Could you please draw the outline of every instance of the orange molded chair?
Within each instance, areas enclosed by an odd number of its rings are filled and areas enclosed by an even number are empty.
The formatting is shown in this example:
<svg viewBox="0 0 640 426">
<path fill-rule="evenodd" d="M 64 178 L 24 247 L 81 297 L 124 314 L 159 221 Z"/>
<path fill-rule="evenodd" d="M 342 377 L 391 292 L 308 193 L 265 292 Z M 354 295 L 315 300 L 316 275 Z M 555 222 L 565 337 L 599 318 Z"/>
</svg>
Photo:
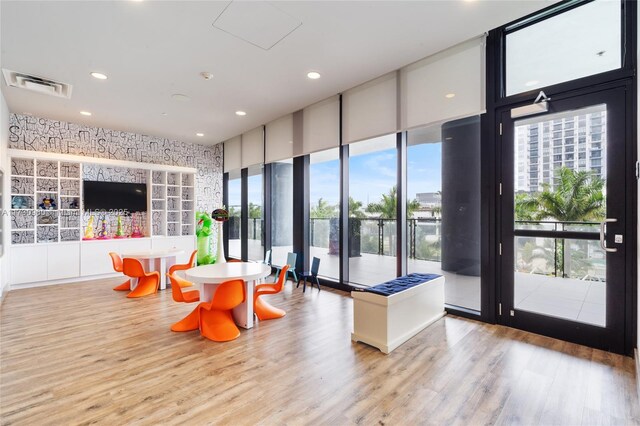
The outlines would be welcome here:
<svg viewBox="0 0 640 426">
<path fill-rule="evenodd" d="M 145 296 L 151 294 L 156 293 L 160 282 L 160 275 L 157 271 L 146 273 L 140 261 L 132 258 L 125 258 L 123 261 L 123 270 L 124 274 L 132 278 L 137 278 L 138 280 L 137 286 L 126 296 L 130 298 L 135 298 Z"/>
<path fill-rule="evenodd" d="M 118 254 L 114 252 L 110 252 L 109 255 L 112 261 L 114 270 L 117 272 L 123 272 L 123 262 L 122 258 Z M 128 280 L 123 283 L 113 288 L 113 290 L 118 291 L 130 291 L 130 280 Z"/>
<path fill-rule="evenodd" d="M 200 304 L 199 327 L 202 336 L 214 341 L 222 342 L 236 339 L 240 336 L 240 332 L 234 321 L 231 310 L 242 303 L 245 298 L 245 285 L 243 280 L 230 280 L 220 284 L 216 290 L 211 304 Z"/>
<path fill-rule="evenodd" d="M 185 292 L 182 291 L 182 287 L 187 287 L 193 285 L 193 284 L 183 279 L 176 275 L 167 274 L 171 282 L 171 287 L 173 300 L 177 302 L 191 303 L 200 301 L 200 295 L 198 290 L 194 290 Z"/>
<path fill-rule="evenodd" d="M 212 302 L 201 302 L 191 313 L 181 320 L 171 326 L 171 330 L 177 332 L 182 332 L 200 329 L 203 336 L 216 341 L 225 341 L 232 340 L 238 337 L 240 333 L 233 320 L 231 309 L 241 303 L 245 299 L 244 288 L 244 282 L 241 280 L 232 280 L 221 283 L 215 291 Z"/>
<path fill-rule="evenodd" d="M 184 264 L 178 264 L 172 265 L 169 269 L 168 273 L 173 275 L 175 271 L 182 270 L 186 270 L 194 267 L 197 253 L 197 250 L 194 250 L 191 255 L 188 263 Z M 188 281 L 184 280 L 179 284 L 183 287 L 188 287 L 194 284 Z"/>
<path fill-rule="evenodd" d="M 288 265 L 285 265 L 282 270 L 276 283 L 260 284 L 255 287 L 254 298 L 254 310 L 259 320 L 266 320 L 280 318 L 287 314 L 284 310 L 274 307 L 262 299 L 260 296 L 270 294 L 274 294 L 279 293 L 282 289 L 287 276 Z"/>
</svg>

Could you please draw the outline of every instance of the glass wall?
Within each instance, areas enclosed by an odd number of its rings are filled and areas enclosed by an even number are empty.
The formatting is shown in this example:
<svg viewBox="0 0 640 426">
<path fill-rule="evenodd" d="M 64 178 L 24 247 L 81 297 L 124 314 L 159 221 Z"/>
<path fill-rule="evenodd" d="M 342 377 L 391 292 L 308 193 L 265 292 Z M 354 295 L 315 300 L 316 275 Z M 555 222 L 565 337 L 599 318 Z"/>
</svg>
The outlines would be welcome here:
<svg viewBox="0 0 640 426">
<path fill-rule="evenodd" d="M 378 284 L 396 277 L 396 205 L 397 163 L 396 134 L 384 136 L 350 144 L 349 150 L 349 274 L 351 283 L 368 286 Z"/>
<path fill-rule="evenodd" d="M 292 251 L 293 241 L 293 159 L 271 163 L 271 222 L 272 264 L 276 266 L 282 266 L 286 264 L 287 254 Z"/>
<path fill-rule="evenodd" d="M 447 304 L 480 311 L 480 253 L 480 117 L 473 117 L 408 131 L 407 139 L 407 272 L 437 273 L 445 275 L 445 300 Z"/>
<path fill-rule="evenodd" d="M 241 213 L 242 209 L 241 202 L 241 179 L 240 170 L 229 172 L 228 192 L 228 201 L 229 205 L 227 206 L 229 214 L 229 251 L 228 256 L 236 258 L 241 258 Z"/>
<path fill-rule="evenodd" d="M 264 238 L 263 225 L 264 221 L 263 202 L 263 165 L 258 165 L 249 167 L 248 172 L 248 260 L 260 261 L 264 259 Z"/>
<path fill-rule="evenodd" d="M 340 190 L 340 171 L 339 148 L 310 154 L 310 167 L 309 171 L 310 181 L 310 222 L 309 226 L 310 258 L 318 257 L 320 261 L 319 275 L 338 280 L 339 276 L 339 228 Z"/>
</svg>

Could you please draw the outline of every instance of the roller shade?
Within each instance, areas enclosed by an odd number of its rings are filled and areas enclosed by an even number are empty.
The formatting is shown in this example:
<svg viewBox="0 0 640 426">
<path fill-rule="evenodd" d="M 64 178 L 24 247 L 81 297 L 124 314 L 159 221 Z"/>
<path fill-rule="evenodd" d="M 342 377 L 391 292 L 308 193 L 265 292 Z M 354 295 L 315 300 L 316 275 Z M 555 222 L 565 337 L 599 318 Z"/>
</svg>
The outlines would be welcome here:
<svg viewBox="0 0 640 426">
<path fill-rule="evenodd" d="M 224 172 L 228 172 L 234 170 L 242 168 L 242 161 L 241 154 L 242 150 L 241 145 L 241 138 L 242 137 L 238 136 L 224 142 Z"/>
<path fill-rule="evenodd" d="M 340 112 L 339 97 L 335 96 L 303 109 L 303 149 L 302 154 L 307 154 L 340 146 Z"/>
<path fill-rule="evenodd" d="M 293 117 L 291 113 L 285 116 L 271 122 L 266 125 L 266 147 L 265 162 L 270 163 L 294 157 L 293 156 Z"/>
<path fill-rule="evenodd" d="M 402 128 L 406 129 L 448 119 L 452 119 L 479 114 L 485 111 L 485 36 L 466 42 L 424 59 L 401 69 L 401 114 Z"/>
<path fill-rule="evenodd" d="M 397 72 L 392 72 L 355 88 L 349 90 L 344 93 L 342 99 L 343 127 L 343 143 L 348 143 L 391 133 L 395 133 L 398 129 L 397 114 Z"/>
<path fill-rule="evenodd" d="M 246 168 L 258 164 L 262 164 L 264 161 L 264 141 L 263 136 L 264 128 L 261 126 L 257 128 L 242 134 L 242 147 L 241 154 L 242 162 L 242 168 Z"/>
</svg>

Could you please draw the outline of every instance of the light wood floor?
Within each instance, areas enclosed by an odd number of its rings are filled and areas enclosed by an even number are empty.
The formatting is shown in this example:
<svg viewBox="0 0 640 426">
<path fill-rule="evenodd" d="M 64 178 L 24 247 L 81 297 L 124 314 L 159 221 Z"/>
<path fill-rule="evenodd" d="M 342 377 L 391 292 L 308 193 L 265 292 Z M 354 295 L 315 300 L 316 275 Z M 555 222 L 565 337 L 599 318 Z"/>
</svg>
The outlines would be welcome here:
<svg viewBox="0 0 640 426">
<path fill-rule="evenodd" d="M 253 330 L 243 330 L 240 339 L 220 344 L 201 338 L 198 332 L 172 333 L 168 327 L 190 311 L 194 305 L 173 303 L 169 292 L 140 299 L 125 299 L 125 293 L 110 290 L 119 281 L 105 281 L 10 291 L 0 311 L 0 423 L 29 425 L 122 424 L 332 424 L 396 425 L 419 424 L 449 425 L 512 424 L 572 425 L 589 424 L 638 425 L 639 411 L 632 359 L 511 329 L 449 316 L 431 326 L 388 356 L 366 345 L 351 343 L 352 301 L 345 293 L 292 290 L 289 282 L 284 293 L 271 297 L 272 303 L 287 310 L 286 318 L 259 323 Z"/>
</svg>

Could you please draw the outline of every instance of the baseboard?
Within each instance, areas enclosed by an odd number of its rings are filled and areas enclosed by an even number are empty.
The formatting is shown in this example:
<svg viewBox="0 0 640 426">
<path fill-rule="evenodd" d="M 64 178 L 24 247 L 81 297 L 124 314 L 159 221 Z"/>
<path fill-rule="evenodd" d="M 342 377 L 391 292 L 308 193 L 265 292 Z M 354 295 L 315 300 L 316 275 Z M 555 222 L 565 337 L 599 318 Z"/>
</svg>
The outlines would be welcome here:
<svg viewBox="0 0 640 426">
<path fill-rule="evenodd" d="M 9 291 L 9 285 L 7 284 L 0 289 L 0 308 L 4 302 Z"/>
<path fill-rule="evenodd" d="M 110 274 L 105 274 L 88 276 L 64 279 L 43 281 L 30 283 L 10 284 L 10 290 L 14 290 L 47 286 L 54 285 L 71 284 L 81 282 L 94 281 L 103 279 L 107 279 L 119 277 L 123 277 L 121 273 L 108 273 Z"/>
<path fill-rule="evenodd" d="M 636 367 L 635 371 L 636 375 L 636 381 L 638 397 L 640 398 L 640 355 L 637 347 L 634 351 L 635 359 L 636 363 Z"/>
</svg>

